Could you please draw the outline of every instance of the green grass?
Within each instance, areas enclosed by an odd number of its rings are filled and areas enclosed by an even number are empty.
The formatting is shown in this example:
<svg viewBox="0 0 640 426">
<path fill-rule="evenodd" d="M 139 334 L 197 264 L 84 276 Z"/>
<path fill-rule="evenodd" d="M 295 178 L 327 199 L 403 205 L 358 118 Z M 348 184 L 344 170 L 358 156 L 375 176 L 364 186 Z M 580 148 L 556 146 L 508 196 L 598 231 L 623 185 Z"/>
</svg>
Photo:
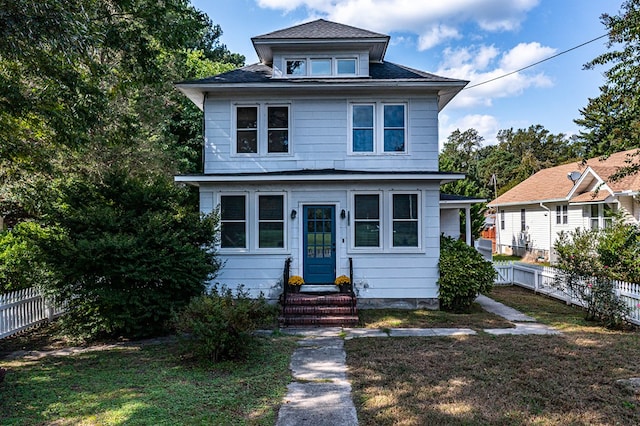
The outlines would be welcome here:
<svg viewBox="0 0 640 426">
<path fill-rule="evenodd" d="M 430 338 L 409 337 L 377 339 L 355 339 L 346 341 L 347 363 L 360 425 L 416 425 L 435 424 L 458 425 L 623 425 L 640 424 L 640 396 L 618 387 L 614 381 L 640 376 L 640 334 L 636 331 L 611 331 L 584 321 L 582 311 L 550 298 L 514 287 L 497 287 L 490 296 L 563 330 L 561 335 L 494 336 L 484 333 L 473 336 Z"/>
<path fill-rule="evenodd" d="M 515 327 L 512 323 L 500 317 L 483 310 L 478 304 L 473 304 L 469 314 L 459 314 L 437 310 L 420 309 L 416 310 L 396 309 L 375 309 L 359 310 L 359 326 L 366 328 L 384 329 L 395 328 L 471 328 L 477 330 L 488 328 L 506 328 Z"/>
<path fill-rule="evenodd" d="M 511 255 L 494 254 L 493 257 L 493 261 L 521 261 L 523 257 Z"/>
<path fill-rule="evenodd" d="M 0 362 L 9 372 L 0 387 L 0 424 L 7 425 L 42 424 L 159 425 L 227 424 L 242 425 L 273 425 L 281 402 L 291 378 L 288 366 L 295 344 L 291 337 L 261 338 L 252 356 L 246 361 L 204 365 L 181 359 L 176 342 L 144 346 L 130 346 L 63 357 L 50 356 L 36 360 L 20 359 Z"/>
</svg>

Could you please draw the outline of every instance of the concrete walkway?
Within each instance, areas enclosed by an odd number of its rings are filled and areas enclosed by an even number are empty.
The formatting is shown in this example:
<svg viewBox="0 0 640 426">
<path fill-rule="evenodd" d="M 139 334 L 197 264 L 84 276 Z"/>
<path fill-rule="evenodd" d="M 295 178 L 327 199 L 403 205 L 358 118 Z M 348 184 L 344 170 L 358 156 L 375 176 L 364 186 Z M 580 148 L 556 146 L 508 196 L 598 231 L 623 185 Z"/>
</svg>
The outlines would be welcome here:
<svg viewBox="0 0 640 426">
<path fill-rule="evenodd" d="M 357 414 L 351 396 L 351 383 L 347 380 L 346 354 L 344 350 L 344 340 L 369 337 L 389 337 L 420 336 L 424 337 L 441 336 L 475 335 L 476 331 L 466 328 L 394 328 L 390 330 L 346 328 L 332 327 L 334 328 L 289 328 L 281 330 L 283 333 L 304 336 L 298 343 L 299 347 L 292 356 L 290 366 L 294 381 L 288 385 L 288 392 L 279 411 L 276 426 L 312 425 L 317 426 L 358 426 Z M 560 334 L 557 330 L 542 324 L 536 323 L 535 319 L 503 304 L 482 295 L 475 300 L 486 310 L 515 323 L 515 328 L 485 329 L 485 332 L 496 335 Z"/>
</svg>

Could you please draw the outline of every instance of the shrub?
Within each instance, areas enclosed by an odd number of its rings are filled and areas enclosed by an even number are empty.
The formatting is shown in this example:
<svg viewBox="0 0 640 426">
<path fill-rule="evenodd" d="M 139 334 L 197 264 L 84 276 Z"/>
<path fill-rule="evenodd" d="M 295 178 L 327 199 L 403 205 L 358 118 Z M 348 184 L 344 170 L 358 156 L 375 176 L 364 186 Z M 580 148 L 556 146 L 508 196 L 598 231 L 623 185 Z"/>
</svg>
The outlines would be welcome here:
<svg viewBox="0 0 640 426">
<path fill-rule="evenodd" d="M 12 230 L 0 231 L 0 294 L 7 292 L 23 289 L 35 286 L 44 286 L 51 278 L 51 274 L 42 259 L 42 255 L 39 250 L 36 243 L 41 238 L 50 238 L 55 234 L 53 230 L 41 227 L 36 222 L 23 222 L 16 225 Z"/>
<path fill-rule="evenodd" d="M 44 221 L 59 231 L 54 238 L 43 238 L 39 245 L 45 261 L 56 277 L 45 289 L 53 297 L 67 302 L 67 310 L 62 320 L 67 332 L 76 337 L 88 339 L 103 336 L 123 336 L 136 338 L 164 333 L 171 319 L 172 312 L 186 305 L 193 296 L 204 294 L 206 281 L 212 278 L 219 266 L 214 250 L 217 217 L 211 215 L 203 217 L 189 205 L 189 192 L 175 186 L 170 179 L 162 176 L 142 178 L 128 176 L 126 172 L 115 169 L 105 174 L 100 181 L 71 179 L 60 183 L 58 202 L 47 211 Z"/>
<path fill-rule="evenodd" d="M 441 239 L 440 262 L 439 260 L 440 277 L 438 281 L 440 303 L 441 309 L 459 312 L 468 312 L 477 294 L 490 292 L 496 277 L 496 273 L 491 262 L 485 260 L 477 250 L 461 241 L 442 235 Z"/>
<path fill-rule="evenodd" d="M 250 298 L 247 292 L 241 286 L 233 296 L 232 290 L 224 286 L 220 288 L 216 285 L 210 290 L 209 294 L 192 299 L 190 303 L 174 316 L 174 324 L 183 341 L 185 350 L 192 353 L 201 360 L 219 361 L 223 360 L 243 358 L 249 353 L 253 337 L 252 333 L 256 328 L 274 322 L 277 311 L 277 306 L 269 305 L 261 294 L 259 298 L 255 299 Z"/>
<path fill-rule="evenodd" d="M 579 228 L 569 233 L 561 232 L 554 245 L 558 258 L 556 266 L 560 272 L 556 276 L 554 285 L 570 296 L 576 297 L 582 301 L 586 312 L 585 319 L 591 321 L 597 321 L 610 328 L 617 328 L 623 325 L 629 313 L 628 308 L 625 303 L 616 296 L 613 278 L 617 277 L 614 271 L 609 265 L 602 263 L 606 258 L 609 262 L 613 255 L 603 242 L 603 236 L 609 235 L 610 231 L 584 230 Z"/>
</svg>

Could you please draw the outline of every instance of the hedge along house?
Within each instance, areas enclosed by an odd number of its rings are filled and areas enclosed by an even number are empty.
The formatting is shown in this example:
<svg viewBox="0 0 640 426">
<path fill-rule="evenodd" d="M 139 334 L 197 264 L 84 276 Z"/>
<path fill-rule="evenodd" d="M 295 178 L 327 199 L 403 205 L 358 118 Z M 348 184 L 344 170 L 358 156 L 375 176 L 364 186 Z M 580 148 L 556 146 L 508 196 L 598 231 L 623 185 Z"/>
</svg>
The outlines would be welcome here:
<svg viewBox="0 0 640 426">
<path fill-rule="evenodd" d="M 199 186 L 201 212 L 208 213 L 220 208 L 221 229 L 219 255 L 225 264 L 214 281 L 233 287 L 242 283 L 254 296 L 262 292 L 270 299 L 277 299 L 282 291 L 283 267 L 289 257 L 291 274 L 303 276 L 305 283 L 301 291 L 331 290 L 336 276 L 352 274 L 359 306 L 437 306 L 439 241 L 441 231 L 440 184 L 463 178 L 463 174 L 438 172 L 438 113 L 468 82 L 441 77 L 384 61 L 389 36 L 328 21 L 318 20 L 251 38 L 261 62 L 205 79 L 177 83 L 177 87 L 204 111 L 204 174 L 175 177 L 176 181 Z M 459 212 L 448 205 L 443 219 L 449 232 L 458 237 L 461 231 L 455 226 Z"/>
</svg>

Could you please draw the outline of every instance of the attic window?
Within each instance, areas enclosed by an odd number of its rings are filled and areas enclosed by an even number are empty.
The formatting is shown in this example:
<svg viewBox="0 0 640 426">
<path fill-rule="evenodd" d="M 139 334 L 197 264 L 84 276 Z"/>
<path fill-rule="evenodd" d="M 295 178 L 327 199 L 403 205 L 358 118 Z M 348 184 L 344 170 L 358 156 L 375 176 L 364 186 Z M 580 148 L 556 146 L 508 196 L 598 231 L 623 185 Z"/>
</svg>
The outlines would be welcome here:
<svg viewBox="0 0 640 426">
<path fill-rule="evenodd" d="M 306 60 L 286 60 L 286 74 L 289 76 L 306 76 Z"/>
<path fill-rule="evenodd" d="M 312 58 L 308 57 L 306 58 L 292 58 L 284 60 L 284 75 L 287 77 L 312 77 L 321 76 L 325 77 L 338 76 L 358 76 L 357 58 L 353 57 L 346 58 L 328 57 Z"/>
</svg>

